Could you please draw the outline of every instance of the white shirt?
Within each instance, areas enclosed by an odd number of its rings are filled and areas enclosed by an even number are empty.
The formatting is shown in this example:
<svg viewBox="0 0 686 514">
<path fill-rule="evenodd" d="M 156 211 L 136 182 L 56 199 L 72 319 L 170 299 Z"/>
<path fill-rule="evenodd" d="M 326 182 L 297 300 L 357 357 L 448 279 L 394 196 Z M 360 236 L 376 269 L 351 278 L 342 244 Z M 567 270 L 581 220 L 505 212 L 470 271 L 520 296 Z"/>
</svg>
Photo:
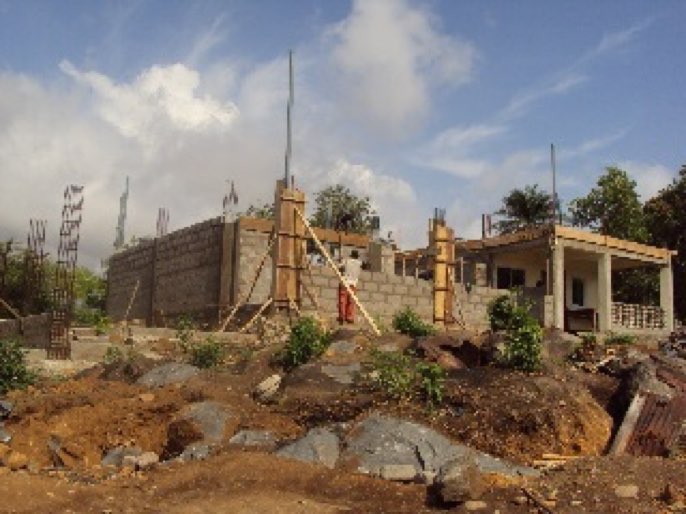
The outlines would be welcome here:
<svg viewBox="0 0 686 514">
<path fill-rule="evenodd" d="M 349 258 L 343 259 L 342 269 L 343 267 L 343 275 L 346 282 L 349 286 L 357 286 L 361 270 L 362 264 L 359 259 Z"/>
</svg>

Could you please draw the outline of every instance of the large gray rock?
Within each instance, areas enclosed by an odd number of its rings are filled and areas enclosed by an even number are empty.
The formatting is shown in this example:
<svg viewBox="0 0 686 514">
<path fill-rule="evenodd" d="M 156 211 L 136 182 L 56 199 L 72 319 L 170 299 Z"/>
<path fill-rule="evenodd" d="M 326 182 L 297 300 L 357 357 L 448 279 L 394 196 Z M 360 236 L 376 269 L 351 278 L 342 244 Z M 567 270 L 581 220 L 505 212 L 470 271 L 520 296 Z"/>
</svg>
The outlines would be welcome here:
<svg viewBox="0 0 686 514">
<path fill-rule="evenodd" d="M 383 468 L 390 465 L 412 465 L 418 476 L 440 474 L 446 465 L 458 462 L 474 466 L 482 473 L 495 473 L 511 476 L 535 476 L 538 472 L 531 468 L 515 465 L 463 445 L 453 443 L 447 438 L 430 428 L 420 424 L 374 413 L 355 427 L 350 434 L 347 447 L 343 455 L 347 459 L 358 461 L 358 471 L 381 476 Z"/>
<path fill-rule="evenodd" d="M 322 373 L 340 384 L 349 385 L 353 383 L 361 370 L 361 366 L 359 362 L 358 363 L 344 364 L 339 365 L 333 364 L 322 364 L 320 369 Z"/>
<path fill-rule="evenodd" d="M 171 362 L 153 368 L 138 379 L 136 383 L 149 387 L 161 387 L 170 384 L 184 382 L 198 374 L 200 368 L 184 363 L 177 363 Z"/>
<path fill-rule="evenodd" d="M 139 456 L 143 453 L 141 448 L 137 447 L 130 447 L 118 446 L 108 451 L 108 452 L 103 458 L 100 464 L 104 467 L 110 466 L 119 468 L 122 467 L 125 457 L 135 457 Z"/>
<path fill-rule="evenodd" d="M 272 447 L 276 445 L 276 438 L 272 432 L 261 430 L 241 430 L 234 435 L 229 441 L 229 443 L 249 447 Z"/>
<path fill-rule="evenodd" d="M 181 456 L 185 460 L 192 460 L 206 457 L 212 448 L 220 444 L 223 439 L 229 423 L 236 420 L 234 415 L 224 406 L 216 402 L 206 401 L 190 404 L 181 410 L 174 421 L 167 427 L 167 440 L 163 455 L 165 459 Z"/>
<path fill-rule="evenodd" d="M 324 428 L 313 428 L 302 438 L 293 443 L 283 447 L 277 451 L 277 455 L 283 457 L 290 458 L 306 462 L 310 462 L 322 464 L 330 468 L 334 468 L 339 456 L 339 439 L 335 434 Z"/>
<path fill-rule="evenodd" d="M 227 423 L 233 416 L 226 407 L 216 402 L 210 401 L 204 401 L 191 404 L 185 407 L 179 414 L 179 419 L 189 420 L 195 425 L 202 435 L 202 440 L 209 443 L 219 443 L 223 439 L 225 428 Z"/>
</svg>

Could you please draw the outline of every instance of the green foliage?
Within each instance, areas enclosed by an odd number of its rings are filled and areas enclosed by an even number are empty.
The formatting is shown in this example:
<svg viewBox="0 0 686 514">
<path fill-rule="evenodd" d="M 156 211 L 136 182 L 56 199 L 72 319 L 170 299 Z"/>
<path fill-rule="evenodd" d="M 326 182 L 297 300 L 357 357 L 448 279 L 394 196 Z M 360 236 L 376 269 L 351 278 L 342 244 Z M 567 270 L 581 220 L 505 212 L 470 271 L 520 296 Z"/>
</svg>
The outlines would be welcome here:
<svg viewBox="0 0 686 514">
<path fill-rule="evenodd" d="M 21 347 L 18 341 L 11 339 L 0 340 L 0 394 L 4 394 L 10 390 L 24 388 L 34 382 L 36 377 L 34 373 L 28 369 L 25 357 L 25 352 Z"/>
<path fill-rule="evenodd" d="M 190 349 L 190 363 L 196 367 L 204 369 L 216 367 L 223 363 L 224 358 L 226 354 L 226 350 L 223 345 L 210 336 L 203 342 L 192 345 Z"/>
<path fill-rule="evenodd" d="M 620 333 L 608 332 L 605 338 L 604 343 L 607 345 L 629 345 L 635 343 L 637 338 L 633 335 L 624 333 L 624 334 Z"/>
<path fill-rule="evenodd" d="M 392 325 L 394 329 L 401 333 L 414 337 L 418 337 L 430 335 L 435 333 L 435 328 L 421 319 L 418 314 L 409 307 L 405 307 L 404 309 L 398 312 L 393 316 Z"/>
<path fill-rule="evenodd" d="M 529 312 L 529 304 L 518 304 L 514 295 L 501 295 L 493 300 L 488 306 L 489 319 L 492 330 L 503 330 L 507 332 L 504 360 L 504 364 L 510 367 L 524 371 L 534 371 L 540 368 L 541 362 L 542 338 L 542 330 L 538 322 Z"/>
<path fill-rule="evenodd" d="M 412 357 L 401 352 L 387 352 L 374 349 L 371 354 L 374 373 L 374 381 L 386 394 L 395 399 L 407 399 L 412 396 L 416 381 L 416 371 L 414 361 Z"/>
<path fill-rule="evenodd" d="M 239 216 L 244 216 L 256 218 L 271 219 L 275 219 L 274 204 L 272 203 L 265 203 L 260 206 L 251 204 L 244 213 L 240 213 Z"/>
<path fill-rule="evenodd" d="M 391 352 L 386 352 L 374 349 L 371 354 L 372 375 L 374 383 L 390 397 L 396 400 L 408 400 L 416 395 L 420 396 L 431 409 L 442 403 L 445 387 L 446 371 L 437 364 L 420 361 L 411 355 L 399 351 Z"/>
<path fill-rule="evenodd" d="M 686 169 L 686 165 L 681 167 L 680 171 L 671 184 L 664 188 L 653 198 L 646 202 L 644 209 L 646 220 L 651 236 L 650 242 L 655 245 L 672 249 L 678 252 L 672 259 L 675 309 L 676 317 L 686 324 Z"/>
<path fill-rule="evenodd" d="M 426 402 L 432 407 L 442 403 L 445 389 L 444 385 L 447 373 L 441 366 L 435 363 L 419 363 L 416 368 L 418 374 L 420 390 Z"/>
<path fill-rule="evenodd" d="M 648 237 L 643 211 L 636 188 L 636 182 L 630 178 L 625 171 L 615 167 L 607 167 L 605 173 L 597 180 L 597 186 L 592 189 L 587 196 L 578 198 L 571 202 L 570 207 L 573 223 L 579 226 L 588 227 L 602 234 L 638 242 L 645 242 Z"/>
<path fill-rule="evenodd" d="M 106 365 L 110 365 L 116 362 L 120 362 L 120 361 L 124 360 L 124 353 L 120 347 L 116 346 L 109 346 L 106 351 L 103 357 L 103 363 Z"/>
<path fill-rule="evenodd" d="M 368 233 L 371 229 L 371 219 L 375 214 L 368 197 L 359 197 L 355 195 L 345 186 L 339 184 L 325 188 L 315 194 L 315 211 L 309 220 L 312 226 L 356 233 Z"/>
<path fill-rule="evenodd" d="M 503 205 L 496 213 L 496 215 L 505 218 L 495 223 L 494 228 L 500 233 L 510 233 L 527 227 L 543 225 L 550 222 L 551 215 L 551 211 L 550 207 L 551 197 L 547 192 L 539 190 L 537 185 L 526 185 L 523 189 L 515 188 L 506 196 L 502 200 Z"/>
<path fill-rule="evenodd" d="M 594 346 L 597 342 L 597 337 L 595 333 L 591 332 L 582 332 L 577 334 L 581 338 L 582 342 L 582 346 L 587 347 Z"/>
<path fill-rule="evenodd" d="M 305 316 L 298 319 L 292 328 L 288 341 L 282 352 L 280 359 L 282 365 L 287 369 L 291 369 L 307 362 L 311 359 L 320 355 L 327 349 L 331 342 L 331 336 L 327 331 L 323 330 L 318 321 L 311 317 Z"/>
<path fill-rule="evenodd" d="M 99 309 L 89 308 L 81 308 L 76 310 L 74 315 L 77 323 L 83 325 L 93 327 L 97 335 L 102 335 L 108 332 L 111 325 L 111 321 L 108 316 L 106 316 L 104 312 Z"/>
<path fill-rule="evenodd" d="M 191 315 L 187 314 L 182 314 L 176 321 L 176 336 L 180 342 L 179 344 L 183 352 L 189 351 L 192 344 L 192 340 L 195 333 L 196 327 L 195 323 Z"/>
</svg>

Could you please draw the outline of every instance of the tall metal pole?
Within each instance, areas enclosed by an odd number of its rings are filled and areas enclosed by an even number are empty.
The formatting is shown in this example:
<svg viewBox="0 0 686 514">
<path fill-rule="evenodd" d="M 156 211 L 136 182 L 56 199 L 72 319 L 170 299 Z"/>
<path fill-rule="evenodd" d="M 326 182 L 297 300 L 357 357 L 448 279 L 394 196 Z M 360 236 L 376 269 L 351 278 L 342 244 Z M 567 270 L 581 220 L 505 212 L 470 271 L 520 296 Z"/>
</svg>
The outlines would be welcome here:
<svg viewBox="0 0 686 514">
<path fill-rule="evenodd" d="M 555 153 L 555 149 L 554 144 L 551 143 L 550 148 L 550 153 L 552 176 L 552 193 L 551 216 L 552 222 L 555 223 L 557 215 L 557 203 L 556 180 L 556 172 Z"/>
<path fill-rule="evenodd" d="M 293 68 L 292 50 L 289 50 L 289 96 L 287 106 L 287 138 L 285 162 L 285 183 L 286 187 L 289 187 L 291 182 L 291 173 L 292 149 L 292 131 L 291 127 L 292 115 L 292 111 L 294 103 L 294 91 Z"/>
</svg>

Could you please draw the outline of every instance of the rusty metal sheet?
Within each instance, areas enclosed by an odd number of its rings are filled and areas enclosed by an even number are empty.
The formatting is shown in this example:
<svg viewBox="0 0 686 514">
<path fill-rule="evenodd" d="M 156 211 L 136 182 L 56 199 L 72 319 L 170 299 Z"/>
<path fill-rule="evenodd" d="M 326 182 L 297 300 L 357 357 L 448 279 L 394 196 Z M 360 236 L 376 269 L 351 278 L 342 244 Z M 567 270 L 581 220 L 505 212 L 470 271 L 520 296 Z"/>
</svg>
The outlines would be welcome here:
<svg viewBox="0 0 686 514">
<path fill-rule="evenodd" d="M 646 400 L 634 430 L 629 439 L 626 449 L 626 453 L 637 456 L 666 456 L 671 444 L 679 437 L 682 425 L 686 420 L 686 394 L 677 394 L 670 400 L 647 392 Z"/>
</svg>

